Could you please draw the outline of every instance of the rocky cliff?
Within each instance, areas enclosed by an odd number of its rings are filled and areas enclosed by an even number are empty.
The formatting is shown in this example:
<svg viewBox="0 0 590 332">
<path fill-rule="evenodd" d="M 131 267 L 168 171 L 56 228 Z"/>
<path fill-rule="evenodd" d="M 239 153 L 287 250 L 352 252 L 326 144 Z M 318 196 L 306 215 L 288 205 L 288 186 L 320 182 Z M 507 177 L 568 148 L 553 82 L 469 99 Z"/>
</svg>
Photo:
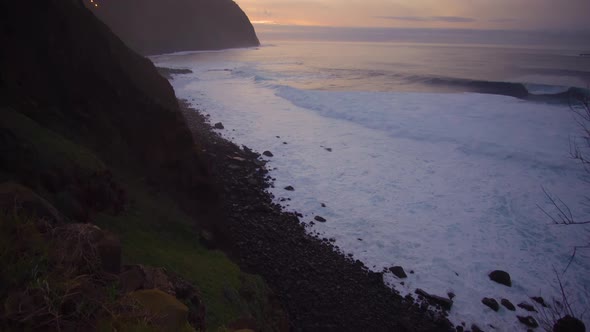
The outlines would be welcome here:
<svg viewBox="0 0 590 332">
<path fill-rule="evenodd" d="M 181 184 L 197 185 L 205 172 L 194 149 L 194 142 L 179 110 L 174 91 L 168 82 L 160 76 L 151 62 L 132 51 L 86 8 L 77 0 L 48 0 L 44 1 L 1 1 L 0 6 L 0 44 L 3 48 L 0 54 L 0 106 L 7 105 L 45 126 L 97 151 L 103 158 L 140 165 L 147 175 L 154 178 L 175 178 L 174 182 Z"/>
<path fill-rule="evenodd" d="M 220 244 L 219 237 L 209 231 L 221 219 L 216 192 L 210 181 L 211 167 L 206 162 L 184 119 L 172 88 L 150 61 L 132 51 L 79 0 L 19 0 L 0 2 L 0 267 L 0 331 L 78 331 L 82 330 L 127 331 L 187 331 L 257 329 L 275 331 L 283 320 L 280 308 L 276 311 L 272 293 L 261 278 L 243 272 L 222 253 L 212 248 Z"/>
<path fill-rule="evenodd" d="M 217 49 L 258 46 L 259 42 L 253 27 L 246 15 L 233 0 L 116 0 L 84 0 L 85 4 L 113 30 L 125 43 L 138 52 L 146 55 L 168 53 L 180 51 Z"/>
</svg>

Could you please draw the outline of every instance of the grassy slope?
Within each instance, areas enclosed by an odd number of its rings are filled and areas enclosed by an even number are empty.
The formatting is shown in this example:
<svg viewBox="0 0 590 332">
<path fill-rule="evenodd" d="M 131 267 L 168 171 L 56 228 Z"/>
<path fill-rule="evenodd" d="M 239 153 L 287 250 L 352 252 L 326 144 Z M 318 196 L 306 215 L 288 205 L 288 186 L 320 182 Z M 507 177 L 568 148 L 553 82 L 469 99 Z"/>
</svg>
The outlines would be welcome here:
<svg viewBox="0 0 590 332">
<path fill-rule="evenodd" d="M 205 249 L 199 242 L 199 236 L 193 222 L 171 199 L 160 193 L 156 193 L 136 175 L 119 169 L 111 169 L 118 184 L 126 189 L 129 199 L 128 207 L 123 213 L 117 216 L 104 213 L 95 216 L 95 224 L 119 234 L 123 244 L 124 263 L 141 264 L 164 267 L 179 274 L 196 285 L 201 292 L 207 309 L 207 323 L 210 330 L 222 330 L 232 321 L 244 316 L 253 315 L 260 324 L 266 319 L 269 313 L 268 299 L 269 291 L 261 278 L 244 273 L 220 251 Z M 23 167 L 27 167 L 25 174 L 38 174 L 44 170 L 57 168 L 80 173 L 90 173 L 108 166 L 87 149 L 72 142 L 53 132 L 42 127 L 22 114 L 6 109 L 0 109 L 0 129 L 10 135 L 13 145 L 12 150 L 17 150 L 17 157 L 10 156 L 8 162 L 0 166 L 0 182 L 11 180 L 23 180 Z M 49 201 L 57 205 L 58 196 L 44 189 L 43 185 L 33 178 L 27 184 Z M 246 293 L 253 296 L 244 297 Z"/>
</svg>

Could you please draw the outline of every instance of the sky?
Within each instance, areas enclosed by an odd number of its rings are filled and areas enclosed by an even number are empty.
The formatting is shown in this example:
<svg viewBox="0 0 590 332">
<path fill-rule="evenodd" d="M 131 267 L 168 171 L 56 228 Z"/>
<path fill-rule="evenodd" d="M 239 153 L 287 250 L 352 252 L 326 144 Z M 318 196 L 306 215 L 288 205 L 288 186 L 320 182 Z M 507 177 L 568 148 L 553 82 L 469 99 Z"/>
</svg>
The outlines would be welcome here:
<svg viewBox="0 0 590 332">
<path fill-rule="evenodd" d="M 569 30 L 581 30 L 590 31 L 590 0 L 383 0 L 235 0 L 255 24 L 311 25 L 320 26 L 359 27 L 444 28 L 479 29 Z"/>
</svg>

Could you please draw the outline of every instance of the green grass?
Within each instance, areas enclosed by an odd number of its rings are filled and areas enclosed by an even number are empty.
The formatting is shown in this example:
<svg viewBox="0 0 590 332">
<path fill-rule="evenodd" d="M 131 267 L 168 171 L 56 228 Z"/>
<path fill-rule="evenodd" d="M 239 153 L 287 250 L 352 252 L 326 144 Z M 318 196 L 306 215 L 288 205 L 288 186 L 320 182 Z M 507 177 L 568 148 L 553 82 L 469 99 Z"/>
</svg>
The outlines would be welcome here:
<svg viewBox="0 0 590 332">
<path fill-rule="evenodd" d="M 19 142 L 24 150 L 34 150 L 37 154 L 35 160 L 38 164 L 36 167 L 54 167 L 64 169 L 68 169 L 73 166 L 81 169 L 94 171 L 105 169 L 105 164 L 89 150 L 64 138 L 56 133 L 41 126 L 24 115 L 10 109 L 0 109 L 1 114 L 0 129 L 7 130 L 13 134 Z"/>
<path fill-rule="evenodd" d="M 120 235 L 123 245 L 124 262 L 131 264 L 141 263 L 147 265 L 164 267 L 179 274 L 196 285 L 202 295 L 207 311 L 207 325 L 210 330 L 216 330 L 243 316 L 252 315 L 262 319 L 269 290 L 260 278 L 243 273 L 222 251 L 205 249 L 199 242 L 199 236 L 189 217 L 183 213 L 169 198 L 155 194 L 147 194 L 148 189 L 138 181 L 127 188 L 134 201 L 126 212 L 120 216 L 101 215 L 96 219 L 99 226 L 114 231 Z M 240 295 L 240 290 L 246 288 L 254 288 L 254 300 L 246 301 Z"/>
<path fill-rule="evenodd" d="M 125 189 L 130 205 L 122 215 L 97 214 L 94 223 L 119 235 L 123 244 L 124 262 L 128 264 L 141 264 L 162 267 L 177 273 L 194 284 L 201 292 L 206 309 L 207 328 L 211 331 L 222 331 L 233 321 L 242 317 L 252 315 L 259 321 L 272 323 L 269 313 L 268 302 L 269 289 L 261 278 L 244 273 L 223 252 L 204 248 L 199 242 L 199 234 L 192 219 L 183 212 L 172 199 L 163 194 L 154 193 L 144 182 L 140 174 L 127 172 L 120 169 L 111 169 L 117 183 Z M 24 115 L 8 109 L 0 109 L 0 130 L 10 134 L 4 137 L 8 143 L 0 147 L 6 153 L 0 159 L 4 166 L 0 168 L 0 181 L 19 181 L 23 176 L 32 177 L 48 170 L 56 170 L 67 173 L 90 174 L 108 167 L 90 150 L 63 137 L 56 133 L 41 126 Z M 10 223 L 0 223 L 0 263 L 7 273 L 3 273 L 0 285 L 8 287 L 34 277 L 35 269 L 44 268 L 44 254 L 36 254 L 24 260 L 10 261 L 15 255 L 16 242 L 8 237 Z M 52 194 L 44 190 L 39 180 L 32 179 L 27 185 L 56 206 L 67 210 L 63 202 L 65 193 Z M 241 294 L 244 290 L 250 295 L 247 301 Z M 44 248 L 33 247 L 35 252 Z M 38 245 L 29 241 L 26 245 Z"/>
</svg>

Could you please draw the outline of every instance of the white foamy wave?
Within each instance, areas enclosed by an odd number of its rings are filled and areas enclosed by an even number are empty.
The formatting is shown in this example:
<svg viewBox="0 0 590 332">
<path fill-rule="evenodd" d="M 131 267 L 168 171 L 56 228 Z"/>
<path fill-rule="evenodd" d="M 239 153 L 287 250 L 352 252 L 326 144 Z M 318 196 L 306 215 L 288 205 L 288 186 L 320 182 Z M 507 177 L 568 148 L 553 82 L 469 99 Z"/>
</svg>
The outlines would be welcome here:
<svg viewBox="0 0 590 332">
<path fill-rule="evenodd" d="M 530 94 L 537 95 L 555 95 L 565 93 L 569 91 L 571 87 L 561 86 L 542 85 L 536 84 L 525 84 L 526 89 L 528 90 Z"/>
<path fill-rule="evenodd" d="M 567 106 L 532 103 L 510 97 L 469 93 L 455 94 L 320 91 L 297 89 L 273 82 L 256 80 L 256 76 L 268 77 L 255 67 L 215 63 L 208 68 L 234 68 L 231 73 L 206 72 L 207 64 L 194 65 L 195 74 L 179 76 L 172 82 L 179 97 L 192 100 L 216 122 L 223 121 L 225 137 L 260 151 L 271 150 L 275 156 L 269 159 L 269 168 L 276 179 L 275 197 L 292 199 L 286 209 L 302 212 L 302 222 L 310 222 L 316 214 L 329 220 L 315 225 L 310 229 L 336 241 L 337 246 L 377 271 L 395 264 L 414 271 L 403 284 L 388 273 L 386 280 L 403 294 L 412 293 L 417 287 L 441 296 L 451 291 L 456 294 L 450 318 L 455 322 L 477 323 L 483 328 L 493 325 L 497 331 L 523 331 L 514 313 L 502 309 L 497 314 L 480 303 L 483 297 L 507 298 L 514 303 L 530 302 L 529 296 L 560 297 L 552 266 L 560 270 L 565 267 L 574 245 L 587 243 L 585 228 L 558 227 L 551 224 L 538 206 L 551 212 L 551 205 L 543 194 L 542 185 L 568 203 L 577 214 L 590 213 L 580 200 L 586 194 L 585 171 L 569 159 L 569 139 L 578 129 Z M 562 280 L 570 293 L 570 299 L 579 308 L 589 307 L 590 266 L 588 254 L 583 251 Z M 509 288 L 489 281 L 487 274 L 493 269 L 504 269 L 512 275 L 513 287 Z M 294 193 L 281 190 L 288 184 L 296 187 Z"/>
</svg>

